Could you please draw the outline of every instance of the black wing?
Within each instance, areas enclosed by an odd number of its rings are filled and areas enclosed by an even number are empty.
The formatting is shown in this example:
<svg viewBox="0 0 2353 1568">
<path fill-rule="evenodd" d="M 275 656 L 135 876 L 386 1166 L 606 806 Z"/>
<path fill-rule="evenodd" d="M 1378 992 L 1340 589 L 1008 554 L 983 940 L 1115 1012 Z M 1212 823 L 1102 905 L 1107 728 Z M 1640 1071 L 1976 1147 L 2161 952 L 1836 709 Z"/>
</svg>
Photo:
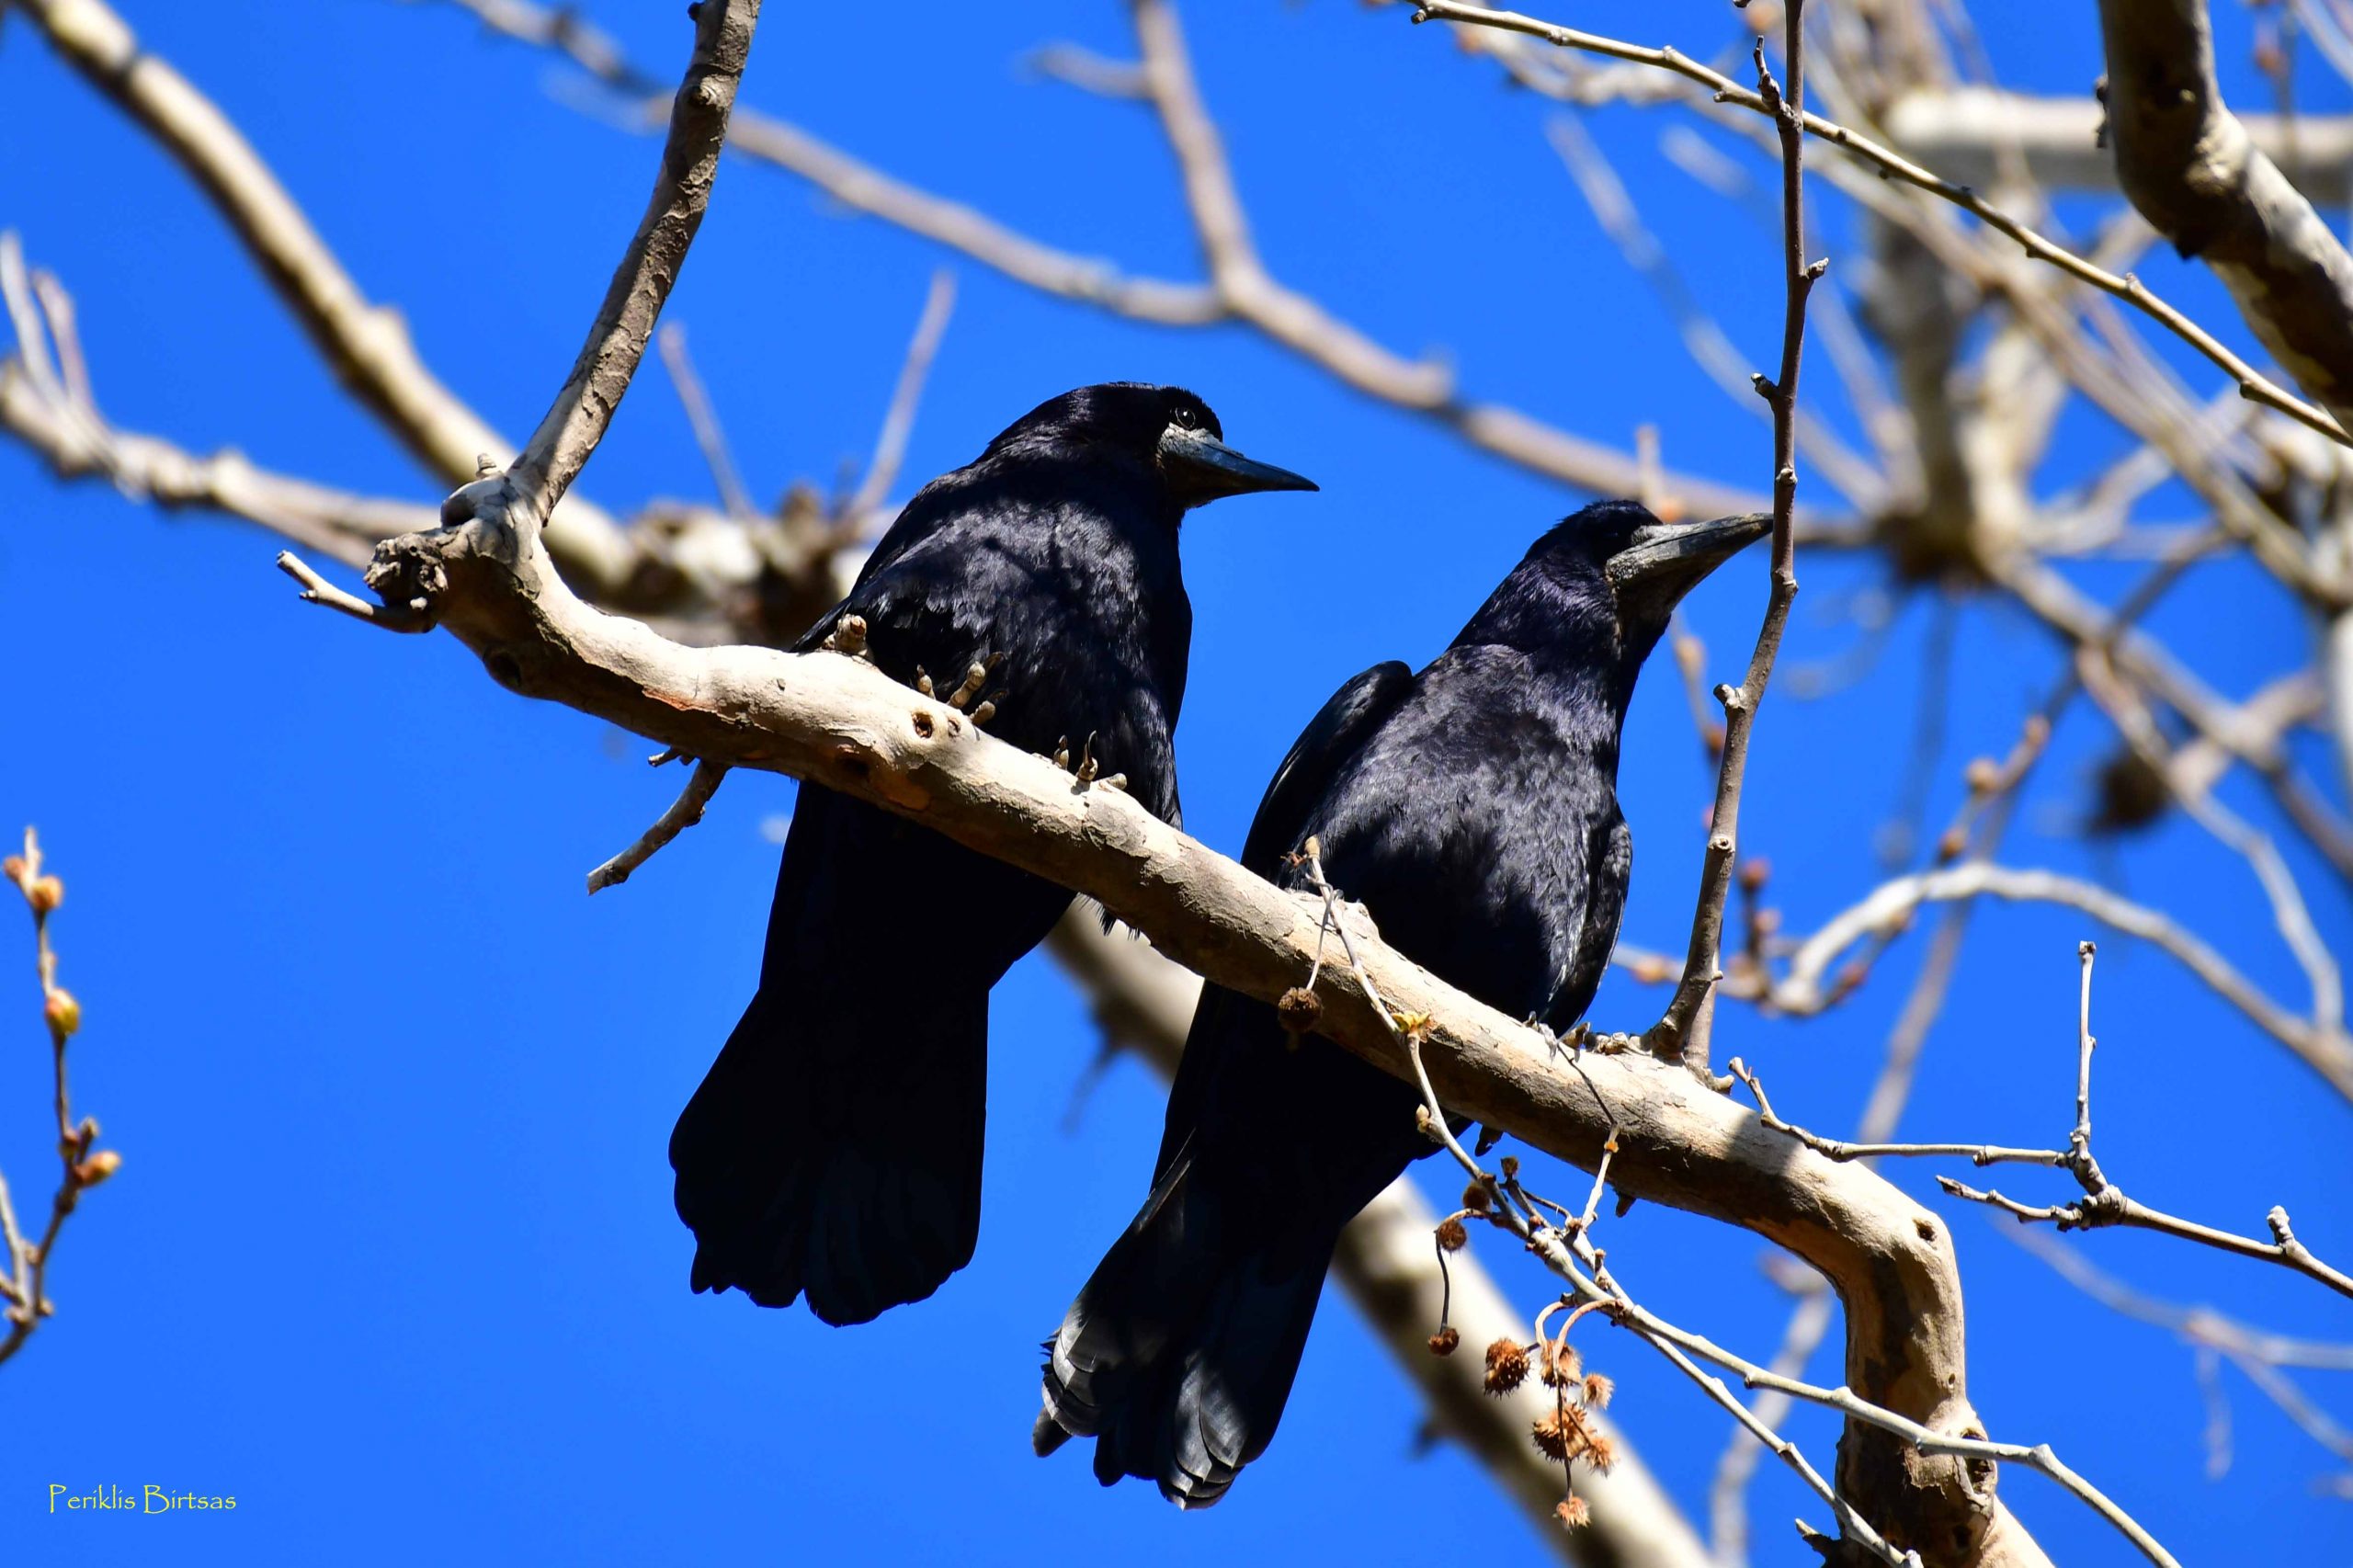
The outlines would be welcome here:
<svg viewBox="0 0 2353 1568">
<path fill-rule="evenodd" d="M 1279 766 L 1254 817 L 1242 855 L 1242 863 L 1259 876 L 1272 878 L 1279 858 L 1294 850 L 1312 813 L 1326 794 L 1336 774 L 1410 692 L 1415 677 L 1406 665 L 1389 660 L 1367 669 L 1345 683 L 1310 722 Z"/>
<path fill-rule="evenodd" d="M 1616 943 L 1631 879 L 1632 846 L 1630 829 L 1613 804 L 1592 835 L 1586 877 L 1587 899 L 1581 924 L 1576 932 L 1573 957 L 1543 1011 L 1543 1021 L 1556 1031 L 1565 1031 L 1586 1014 L 1597 989 Z"/>
<path fill-rule="evenodd" d="M 1339 770 L 1411 692 L 1415 677 L 1405 664 L 1389 660 L 1365 670 L 1343 685 L 1311 721 L 1280 764 L 1252 821 L 1241 859 L 1245 868 L 1263 877 L 1279 881 L 1280 857 L 1292 851 Z M 1186 1052 L 1169 1093 L 1162 1147 L 1155 1166 L 1155 1183 L 1189 1132 L 1211 1078 L 1219 1049 L 1233 1037 L 1232 1009 L 1252 1005 L 1222 987 L 1207 985 L 1188 1033 Z"/>
</svg>

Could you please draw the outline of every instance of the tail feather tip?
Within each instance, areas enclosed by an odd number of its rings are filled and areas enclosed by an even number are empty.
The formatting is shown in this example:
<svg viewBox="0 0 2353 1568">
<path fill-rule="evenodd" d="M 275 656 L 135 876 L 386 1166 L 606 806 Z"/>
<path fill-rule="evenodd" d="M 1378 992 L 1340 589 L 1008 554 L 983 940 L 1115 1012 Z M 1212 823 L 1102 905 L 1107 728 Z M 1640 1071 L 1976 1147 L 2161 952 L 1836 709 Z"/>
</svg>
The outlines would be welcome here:
<svg viewBox="0 0 2353 1568">
<path fill-rule="evenodd" d="M 1051 1409 L 1041 1409 L 1033 1424 L 1032 1439 L 1033 1451 L 1040 1458 L 1051 1456 L 1069 1440 L 1073 1434 L 1057 1421 Z"/>
</svg>

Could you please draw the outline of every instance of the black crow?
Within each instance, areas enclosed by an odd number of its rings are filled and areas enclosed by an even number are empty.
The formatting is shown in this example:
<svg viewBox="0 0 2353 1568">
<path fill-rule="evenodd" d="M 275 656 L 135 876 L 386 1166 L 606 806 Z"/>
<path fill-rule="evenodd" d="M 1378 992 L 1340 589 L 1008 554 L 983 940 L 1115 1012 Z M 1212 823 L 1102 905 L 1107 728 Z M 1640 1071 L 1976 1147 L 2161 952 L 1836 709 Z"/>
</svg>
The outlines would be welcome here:
<svg viewBox="0 0 2353 1568">
<path fill-rule="evenodd" d="M 1071 893 L 870 804 L 803 783 L 783 855 L 757 992 L 676 1127 L 669 1147 L 677 1211 L 697 1236 L 694 1290 L 742 1289 L 758 1304 L 785 1307 L 801 1293 L 824 1321 L 852 1324 L 928 1295 L 973 1255 L 981 1204 L 988 992 L 1007 968 L 1043 937 L 1071 901 Z M 1092 760 L 1165 821 L 1180 820 L 1171 738 L 1185 687 L 1191 613 L 1179 572 L 1178 528 L 1188 507 L 1250 491 L 1316 488 L 1302 477 L 1241 456 L 1200 398 L 1177 388 L 1120 383 L 1085 387 L 1042 403 L 998 436 L 975 461 L 923 487 L 881 540 L 847 597 L 796 644 L 814 649 L 858 616 L 872 660 L 893 678 L 994 706 L 990 733 L 1024 748 Z M 986 670 L 986 697 L 965 680 L 974 665 Z"/>
<path fill-rule="evenodd" d="M 1631 873 L 1631 842 L 1614 792 L 1621 727 L 1639 671 L 1686 590 L 1770 526 L 1762 517 L 1673 527 L 1630 501 L 1591 506 L 1540 537 L 1443 654 L 1416 675 L 1397 662 L 1374 665 L 1342 687 L 1302 733 L 1275 775 L 1250 828 L 1242 860 L 1256 874 L 1297 889 L 1309 876 L 1290 857 L 1313 835 L 1331 885 L 1368 906 L 1389 945 L 1494 1007 L 1566 1031 L 1587 1008 L 1614 944 Z M 1074 1435 L 1094 1435 L 1097 1479 L 1148 1478 L 1183 1507 L 1213 1504 L 1271 1439 L 1295 1375 L 1337 1234 L 1358 1210 L 1433 1144 L 1416 1127 L 1417 1091 L 1324 1040 L 1288 1036 L 1271 1006 L 1211 984 L 1201 996 L 1167 1107 L 1165 1133 L 1148 1200 L 1079 1293 L 1049 1350 L 1034 1442 L 1042 1455 Z"/>
</svg>

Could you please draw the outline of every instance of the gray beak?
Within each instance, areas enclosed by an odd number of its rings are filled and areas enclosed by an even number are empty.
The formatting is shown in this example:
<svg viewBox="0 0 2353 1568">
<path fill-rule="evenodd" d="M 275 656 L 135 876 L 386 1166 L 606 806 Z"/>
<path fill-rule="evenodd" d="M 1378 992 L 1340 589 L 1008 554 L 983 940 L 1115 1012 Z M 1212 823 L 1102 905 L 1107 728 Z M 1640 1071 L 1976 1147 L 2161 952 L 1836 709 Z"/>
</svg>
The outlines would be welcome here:
<svg viewBox="0 0 2353 1568">
<path fill-rule="evenodd" d="M 1256 492 L 1285 490 L 1317 491 L 1317 484 L 1294 472 L 1248 458 L 1204 431 L 1171 425 L 1162 437 L 1158 449 L 1164 472 L 1188 506 L 1198 506 L 1222 497 Z"/>
<path fill-rule="evenodd" d="M 1771 533 L 1771 516 L 1760 512 L 1698 523 L 1653 523 L 1640 527 L 1630 542 L 1606 562 L 1606 573 L 1622 598 L 1631 594 L 1646 598 L 1663 597 L 1669 608 L 1703 577 L 1746 545 Z"/>
</svg>

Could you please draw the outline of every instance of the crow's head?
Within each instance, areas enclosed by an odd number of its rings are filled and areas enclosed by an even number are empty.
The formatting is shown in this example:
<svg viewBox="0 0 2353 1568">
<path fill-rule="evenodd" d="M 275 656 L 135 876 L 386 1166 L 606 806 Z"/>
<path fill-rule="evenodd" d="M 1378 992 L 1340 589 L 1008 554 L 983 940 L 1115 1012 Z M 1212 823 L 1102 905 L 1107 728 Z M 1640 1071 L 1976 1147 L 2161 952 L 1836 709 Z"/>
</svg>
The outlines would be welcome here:
<svg viewBox="0 0 2353 1568">
<path fill-rule="evenodd" d="M 1189 508 L 1225 496 L 1261 491 L 1318 489 L 1313 483 L 1293 472 L 1247 458 L 1224 443 L 1218 417 L 1199 397 L 1185 389 L 1131 382 L 1114 382 L 1079 388 L 1050 400 L 1027 414 L 991 443 L 990 451 L 1046 451 L 1062 458 L 1138 465 L 1158 480 L 1180 506 Z"/>
<path fill-rule="evenodd" d="M 1509 629 L 1513 643 L 1590 646 L 1638 665 L 1666 630 L 1673 609 L 1689 589 L 1733 553 L 1770 532 L 1770 517 L 1756 513 L 1698 523 L 1665 523 L 1635 501 L 1612 499 L 1588 506 L 1542 535 L 1482 614 Z"/>
</svg>

